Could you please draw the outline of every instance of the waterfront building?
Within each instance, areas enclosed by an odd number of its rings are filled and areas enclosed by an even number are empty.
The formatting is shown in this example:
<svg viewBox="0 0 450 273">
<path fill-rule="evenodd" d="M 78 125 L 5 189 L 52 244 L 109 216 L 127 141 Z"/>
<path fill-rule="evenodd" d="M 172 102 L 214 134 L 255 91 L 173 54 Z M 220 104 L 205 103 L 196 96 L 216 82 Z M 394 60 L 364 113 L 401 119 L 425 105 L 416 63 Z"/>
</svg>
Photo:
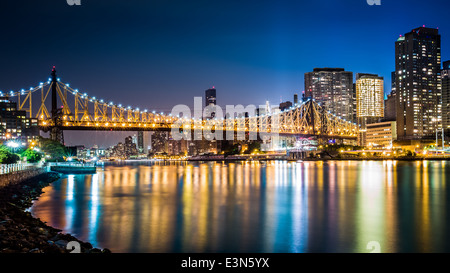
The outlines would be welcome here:
<svg viewBox="0 0 450 273">
<path fill-rule="evenodd" d="M 168 142 L 168 155 L 172 155 L 176 156 L 179 155 L 183 155 L 187 153 L 187 140 L 177 140 L 169 139 Z"/>
<path fill-rule="evenodd" d="M 156 131 L 158 132 L 152 132 L 151 135 L 151 153 L 155 154 L 162 153 L 167 153 L 168 151 L 167 142 L 168 144 L 168 132 L 160 132 Z"/>
<path fill-rule="evenodd" d="M 354 122 L 354 108 L 353 73 L 346 71 L 342 68 L 314 68 L 313 72 L 305 73 L 305 97 L 313 99 L 321 105 L 325 107 L 326 110 L 343 119 L 349 121 Z"/>
<path fill-rule="evenodd" d="M 358 142 L 360 146 L 366 146 L 366 128 L 367 124 L 379 122 L 384 116 L 384 78 L 374 74 L 368 74 L 358 73 L 356 76 L 356 82 L 355 86 L 356 94 L 356 112 L 357 122 L 360 127 L 360 131 L 358 135 Z"/>
<path fill-rule="evenodd" d="M 411 32 L 399 37 L 395 44 L 395 64 L 396 112 L 397 130 L 398 138 L 402 140 L 409 140 L 429 138 L 433 138 L 436 131 L 441 128 L 442 115 L 441 102 L 441 37 L 438 32 L 438 29 L 428 28 L 424 27 L 414 28 Z"/>
<path fill-rule="evenodd" d="M 10 101 L 8 97 L 0 97 L 0 138 L 3 142 L 11 139 L 15 139 L 20 141 L 24 143 L 30 143 L 33 141 L 38 140 L 40 133 L 38 125 L 38 120 L 33 118 L 26 118 L 26 111 L 17 110 L 17 103 Z"/>
<path fill-rule="evenodd" d="M 374 74 L 366 74 L 358 73 L 356 77 L 356 100 L 357 118 L 384 118 L 384 78 Z"/>
<path fill-rule="evenodd" d="M 443 65 L 442 75 L 442 119 L 443 127 L 447 132 L 450 131 L 450 61 L 446 61 Z"/>
<path fill-rule="evenodd" d="M 133 142 L 133 137 L 129 136 L 125 138 L 124 149 L 125 155 L 128 159 L 130 156 L 134 156 L 138 155 L 138 152 L 136 143 Z"/>
<path fill-rule="evenodd" d="M 377 123 L 367 124 L 366 139 L 366 144 L 368 147 L 381 148 L 388 148 L 393 146 L 393 142 L 397 140 L 396 123 L 395 121 L 389 121 Z"/>
<path fill-rule="evenodd" d="M 132 136 L 132 141 L 136 146 L 139 154 L 145 153 L 144 152 L 144 133 L 143 131 L 139 131 L 138 131 L 136 136 L 136 134 Z"/>
</svg>

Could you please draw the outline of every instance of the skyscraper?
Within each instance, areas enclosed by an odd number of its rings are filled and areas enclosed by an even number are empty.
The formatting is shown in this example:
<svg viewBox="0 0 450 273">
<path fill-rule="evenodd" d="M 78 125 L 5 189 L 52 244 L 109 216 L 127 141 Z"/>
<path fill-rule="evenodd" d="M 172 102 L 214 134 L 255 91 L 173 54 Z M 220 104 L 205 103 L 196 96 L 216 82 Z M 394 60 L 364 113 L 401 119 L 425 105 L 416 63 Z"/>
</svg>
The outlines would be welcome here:
<svg viewBox="0 0 450 273">
<path fill-rule="evenodd" d="M 397 130 L 398 138 L 402 140 L 419 139 L 432 137 L 441 126 L 442 115 L 441 102 L 441 38 L 437 29 L 423 27 L 419 27 L 401 37 L 396 41 L 395 46 L 396 69 L 395 73 L 397 125 Z"/>
<path fill-rule="evenodd" d="M 386 100 L 385 99 L 385 104 L 384 121 L 395 121 L 396 119 L 396 80 L 395 71 L 391 73 L 391 91 L 389 95 L 388 93 Z"/>
<path fill-rule="evenodd" d="M 215 110 L 216 100 L 216 90 L 214 86 L 212 87 L 214 88 L 207 89 L 205 92 L 205 105 L 206 107 L 211 106 L 209 107 L 213 106 L 213 109 L 209 109 L 211 110 L 206 118 L 209 119 L 214 118 L 215 116 L 216 111 Z"/>
<path fill-rule="evenodd" d="M 357 118 L 370 118 L 379 119 L 384 117 L 384 78 L 374 74 L 362 74 L 358 73 L 356 77 L 356 104 Z"/>
<path fill-rule="evenodd" d="M 353 73 L 346 71 L 342 68 L 316 68 L 311 72 L 305 73 L 305 96 L 313 99 L 325 107 L 327 111 L 329 111 L 333 114 L 346 120 L 354 122 L 353 117 L 354 111 L 353 96 Z"/>
<path fill-rule="evenodd" d="M 366 132 L 367 124 L 375 123 L 380 121 L 380 119 L 384 117 L 384 78 L 374 74 L 366 74 L 358 73 L 356 77 L 356 82 L 355 86 L 356 94 L 356 111 L 357 121 L 361 128 L 360 133 L 358 136 L 359 140 L 359 145 L 366 146 Z"/>
<path fill-rule="evenodd" d="M 450 130 L 450 61 L 446 61 L 443 65 L 442 75 L 442 118 L 443 128 L 446 130 Z"/>
<path fill-rule="evenodd" d="M 205 92 L 205 106 L 214 105 L 216 105 L 216 90 L 213 86 L 213 88 L 207 89 Z"/>
</svg>

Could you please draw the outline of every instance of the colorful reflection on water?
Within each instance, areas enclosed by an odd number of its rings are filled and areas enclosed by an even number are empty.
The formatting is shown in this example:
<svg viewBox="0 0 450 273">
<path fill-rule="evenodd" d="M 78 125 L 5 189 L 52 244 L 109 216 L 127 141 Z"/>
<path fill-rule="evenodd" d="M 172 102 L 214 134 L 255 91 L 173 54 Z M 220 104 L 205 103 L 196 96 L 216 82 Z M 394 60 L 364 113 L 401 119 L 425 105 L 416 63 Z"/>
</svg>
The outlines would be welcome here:
<svg viewBox="0 0 450 273">
<path fill-rule="evenodd" d="M 108 165 L 93 175 L 67 175 L 44 190 L 44 194 L 34 204 L 31 210 L 34 215 L 44 221 L 98 247 L 110 249 L 114 252 L 263 252 L 267 253 L 308 252 L 369 252 L 368 243 L 374 241 L 380 244 L 382 252 L 450 252 L 450 210 L 449 187 L 445 181 L 450 175 L 450 163 L 441 161 L 407 162 L 385 161 L 366 161 L 291 162 L 274 161 L 270 162 L 202 163 L 154 163 L 127 165 Z"/>
</svg>

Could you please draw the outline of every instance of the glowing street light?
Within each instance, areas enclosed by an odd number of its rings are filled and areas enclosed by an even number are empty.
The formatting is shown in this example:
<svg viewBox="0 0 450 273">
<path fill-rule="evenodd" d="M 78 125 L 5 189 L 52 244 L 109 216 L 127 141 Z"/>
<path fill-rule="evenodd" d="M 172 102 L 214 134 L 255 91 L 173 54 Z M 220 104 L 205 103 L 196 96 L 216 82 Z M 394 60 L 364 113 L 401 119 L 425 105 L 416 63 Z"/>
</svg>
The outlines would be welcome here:
<svg viewBox="0 0 450 273">
<path fill-rule="evenodd" d="M 6 145 L 11 148 L 12 148 L 12 149 L 15 154 L 17 147 L 18 149 L 21 145 L 21 143 L 13 140 L 9 140 L 11 141 L 8 141 Z"/>
</svg>

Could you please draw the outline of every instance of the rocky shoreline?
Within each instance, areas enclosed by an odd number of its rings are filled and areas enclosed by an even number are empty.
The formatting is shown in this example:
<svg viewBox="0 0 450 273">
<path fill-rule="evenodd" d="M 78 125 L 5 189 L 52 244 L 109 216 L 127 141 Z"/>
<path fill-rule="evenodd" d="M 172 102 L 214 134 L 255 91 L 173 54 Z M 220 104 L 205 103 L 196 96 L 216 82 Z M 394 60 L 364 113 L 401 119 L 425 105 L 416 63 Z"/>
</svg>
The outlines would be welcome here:
<svg viewBox="0 0 450 273">
<path fill-rule="evenodd" d="M 31 213 L 26 211 L 32 204 L 33 200 L 37 199 L 42 193 L 42 189 L 61 177 L 58 173 L 48 172 L 24 181 L 20 183 L 0 188 L 0 253 L 70 253 L 72 249 L 66 250 L 67 242 L 74 241 L 79 243 L 81 248 L 80 253 L 111 253 L 108 249 L 100 249 L 94 248 L 90 243 L 81 241 L 69 234 L 64 234 L 59 230 L 47 225 L 39 219 L 32 216 Z"/>
</svg>

